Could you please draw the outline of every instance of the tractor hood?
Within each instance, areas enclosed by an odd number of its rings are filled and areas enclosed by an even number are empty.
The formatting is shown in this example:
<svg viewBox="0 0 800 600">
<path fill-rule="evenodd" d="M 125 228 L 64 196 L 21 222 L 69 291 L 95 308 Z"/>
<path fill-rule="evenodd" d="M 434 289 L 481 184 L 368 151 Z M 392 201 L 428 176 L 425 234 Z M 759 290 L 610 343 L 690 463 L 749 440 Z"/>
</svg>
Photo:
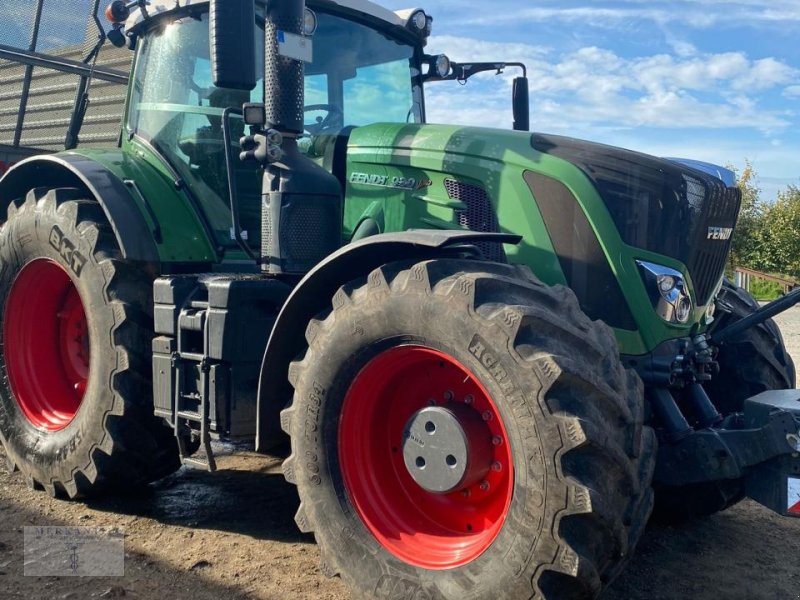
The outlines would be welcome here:
<svg viewBox="0 0 800 600">
<path fill-rule="evenodd" d="M 662 341 L 686 335 L 691 327 L 706 324 L 706 310 L 720 286 L 740 203 L 740 193 L 712 175 L 675 162 L 609 146 L 558 136 L 459 126 L 378 124 L 354 129 L 348 144 L 346 182 L 345 235 L 359 235 L 360 227 L 369 224 L 367 231 L 399 231 L 412 228 L 470 229 L 514 233 L 524 237 L 521 245 L 504 249 L 509 261 L 531 266 L 539 278 L 549 284 L 567 284 L 576 292 L 586 313 L 613 326 L 627 354 L 647 351 Z M 692 317 L 684 324 L 662 322 L 654 313 L 650 290 L 646 288 L 636 261 L 660 265 L 683 275 L 693 301 Z"/>
</svg>

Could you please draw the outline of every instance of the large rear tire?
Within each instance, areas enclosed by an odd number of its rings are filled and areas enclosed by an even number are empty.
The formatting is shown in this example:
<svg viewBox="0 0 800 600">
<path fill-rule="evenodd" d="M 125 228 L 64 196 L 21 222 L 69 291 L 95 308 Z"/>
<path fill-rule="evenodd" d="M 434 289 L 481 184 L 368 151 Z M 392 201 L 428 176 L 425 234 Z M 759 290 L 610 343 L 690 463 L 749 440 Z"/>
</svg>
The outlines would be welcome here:
<svg viewBox="0 0 800 600">
<path fill-rule="evenodd" d="M 36 190 L 9 205 L 7 221 L 0 228 L 0 313 L 3 321 L 0 354 L 0 438 L 11 470 L 19 469 L 32 487 L 45 489 L 53 496 L 86 497 L 111 488 L 127 488 L 163 477 L 179 468 L 177 445 L 169 428 L 153 415 L 150 352 L 152 340 L 152 275 L 142 266 L 123 261 L 115 238 L 99 204 L 75 189 Z"/>
<path fill-rule="evenodd" d="M 287 480 L 297 484 L 302 503 L 295 520 L 303 531 L 316 533 L 325 574 L 341 574 L 357 595 L 369 598 L 459 599 L 510 599 L 535 597 L 553 600 L 593 598 L 620 571 L 642 533 L 652 508 L 651 481 L 655 458 L 655 435 L 643 422 L 643 394 L 640 379 L 622 368 L 611 329 L 583 315 L 571 290 L 544 286 L 524 268 L 462 260 L 439 260 L 412 265 L 388 265 L 338 290 L 331 311 L 310 322 L 306 335 L 309 346 L 303 360 L 293 363 L 289 377 L 295 389 L 293 404 L 282 413 L 282 426 L 291 437 L 292 453 L 283 466 Z"/>
<path fill-rule="evenodd" d="M 772 319 L 743 332 L 720 347 L 717 358 L 721 371 L 704 387 L 720 413 L 726 416 L 742 410 L 746 399 L 769 390 L 792 389 L 796 386 L 795 366 L 786 349 L 779 327 Z M 674 488 L 656 488 L 656 517 L 663 522 L 679 523 L 692 518 L 708 516 L 732 507 L 745 497 L 744 480 L 727 480 L 719 482 L 704 483 Z M 758 310 L 759 304 L 747 291 L 725 280 L 717 300 L 718 308 L 718 318 L 711 331 L 720 330 Z"/>
</svg>

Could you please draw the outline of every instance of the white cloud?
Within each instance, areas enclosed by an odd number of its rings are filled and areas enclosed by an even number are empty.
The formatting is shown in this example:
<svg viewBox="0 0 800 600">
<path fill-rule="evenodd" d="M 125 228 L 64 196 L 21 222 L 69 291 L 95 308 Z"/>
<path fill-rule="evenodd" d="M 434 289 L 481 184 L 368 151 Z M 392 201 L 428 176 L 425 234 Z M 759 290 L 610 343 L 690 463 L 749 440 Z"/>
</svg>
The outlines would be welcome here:
<svg viewBox="0 0 800 600">
<path fill-rule="evenodd" d="M 774 2 L 755 0 L 674 0 L 655 3 L 650 0 L 620 0 L 613 6 L 600 6 L 592 2 L 541 1 L 532 7 L 520 8 L 519 4 L 510 0 L 500 0 L 493 3 L 491 13 L 487 13 L 485 1 L 468 0 L 460 3 L 457 22 L 470 25 L 507 24 L 529 21 L 551 23 L 556 21 L 589 25 L 596 27 L 618 28 L 623 23 L 634 21 L 649 21 L 661 25 L 678 24 L 694 29 L 699 29 L 745 23 L 749 26 L 768 26 L 776 23 L 796 27 L 800 22 L 800 5 L 794 0 L 778 0 Z M 449 6 L 453 2 L 445 1 L 443 6 Z"/>
<path fill-rule="evenodd" d="M 788 87 L 784 89 L 783 95 L 790 98 L 800 98 L 800 85 L 793 85 Z"/>
<path fill-rule="evenodd" d="M 775 89 L 800 90 L 800 72 L 773 57 L 755 61 L 740 52 L 675 57 L 666 54 L 629 58 L 623 57 L 608 49 L 587 47 L 559 56 L 545 48 L 523 44 L 509 44 L 445 36 L 432 38 L 431 47 L 448 53 L 456 61 L 489 61 L 501 58 L 523 61 L 528 65 L 534 118 L 542 124 L 559 126 L 578 123 L 586 127 L 627 128 L 641 126 L 665 128 L 688 127 L 711 129 L 731 127 L 757 129 L 767 132 L 784 129 L 791 124 L 787 113 L 761 108 L 760 95 Z M 463 117 L 487 119 L 495 125 L 508 120 L 509 103 L 507 88 L 514 74 L 510 71 L 499 79 L 484 78 L 470 80 L 472 95 L 468 113 L 461 113 Z M 452 114 L 449 109 L 438 112 L 434 104 L 430 113 L 437 121 Z M 429 87 L 433 100 L 438 101 L 443 89 Z M 490 117 L 498 111 L 502 117 Z"/>
<path fill-rule="evenodd" d="M 675 37 L 667 32 L 666 35 L 666 40 L 669 46 L 670 46 L 677 56 L 684 58 L 690 57 L 696 55 L 698 51 L 697 47 L 693 44 L 685 40 Z"/>
</svg>

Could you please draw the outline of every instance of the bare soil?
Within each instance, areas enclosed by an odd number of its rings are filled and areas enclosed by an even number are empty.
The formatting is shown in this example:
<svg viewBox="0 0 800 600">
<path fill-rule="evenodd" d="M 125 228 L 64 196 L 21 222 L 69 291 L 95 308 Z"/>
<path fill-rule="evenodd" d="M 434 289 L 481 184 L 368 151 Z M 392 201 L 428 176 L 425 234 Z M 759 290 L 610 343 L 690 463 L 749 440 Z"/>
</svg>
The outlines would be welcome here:
<svg viewBox="0 0 800 600">
<path fill-rule="evenodd" d="M 219 473 L 211 474 L 185 469 L 139 493 L 82 504 L 56 500 L 28 488 L 19 473 L 11 475 L 0 469 L 0 599 L 42 599 L 75 600 L 122 597 L 146 600 L 297 599 L 346 600 L 350 595 L 339 579 L 327 579 L 318 569 L 318 552 L 312 537 L 299 533 L 292 520 L 299 501 L 293 488 L 282 479 L 279 459 L 223 447 Z M 602 600 L 800 600 L 800 520 L 782 519 L 748 500 L 722 514 L 677 528 L 650 525 L 628 568 L 605 594 Z M 125 529 L 126 571 L 122 578 L 40 578 L 23 576 L 23 527 L 32 525 L 115 526 Z M 791 352 L 800 364 L 800 307 L 778 318 Z"/>
</svg>

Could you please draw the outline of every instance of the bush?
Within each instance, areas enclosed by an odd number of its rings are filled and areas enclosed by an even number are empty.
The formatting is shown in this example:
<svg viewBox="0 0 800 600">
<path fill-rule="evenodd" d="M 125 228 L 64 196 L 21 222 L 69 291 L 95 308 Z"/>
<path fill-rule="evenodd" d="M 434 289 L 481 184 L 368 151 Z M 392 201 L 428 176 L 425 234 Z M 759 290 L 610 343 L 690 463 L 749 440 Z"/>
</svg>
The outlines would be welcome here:
<svg viewBox="0 0 800 600">
<path fill-rule="evenodd" d="M 751 279 L 749 292 L 759 301 L 769 301 L 774 300 L 783 295 L 783 290 L 782 286 L 775 282 L 754 278 Z"/>
</svg>

